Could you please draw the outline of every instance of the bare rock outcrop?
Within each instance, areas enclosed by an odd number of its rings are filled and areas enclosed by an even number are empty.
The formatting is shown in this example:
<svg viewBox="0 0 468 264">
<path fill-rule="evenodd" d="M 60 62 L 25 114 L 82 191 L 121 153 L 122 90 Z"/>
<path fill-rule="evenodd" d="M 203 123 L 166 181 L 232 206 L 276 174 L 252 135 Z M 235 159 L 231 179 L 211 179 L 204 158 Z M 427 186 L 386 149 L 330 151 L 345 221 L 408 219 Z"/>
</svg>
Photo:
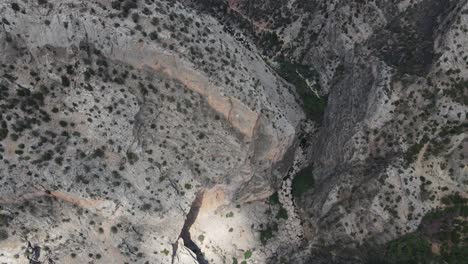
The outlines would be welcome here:
<svg viewBox="0 0 468 264">
<path fill-rule="evenodd" d="M 91 261 L 100 263 L 197 263 L 197 254 L 205 254 L 215 261 L 242 257 L 245 252 L 261 245 L 256 229 L 248 222 L 237 222 L 236 227 L 243 228 L 251 240 L 240 245 L 232 239 L 228 227 L 224 239 L 213 239 L 203 253 L 195 252 L 189 243 L 200 244 L 198 234 L 179 236 L 188 220 L 197 193 L 217 188 L 224 194 L 223 207 L 214 210 L 236 210 L 237 215 L 247 217 L 250 212 L 242 206 L 247 202 L 253 202 L 251 207 L 256 208 L 280 186 L 291 162 L 285 155 L 295 144 L 299 122 L 304 115 L 288 85 L 254 52 L 223 31 L 221 25 L 214 19 L 174 2 L 156 1 L 50 1 L 3 1 L 0 5 L 1 21 L 0 138 L 0 187 L 1 221 L 0 262 L 27 263 L 30 259 L 25 252 L 27 242 L 42 249 L 39 259 L 40 263 L 80 263 Z M 202 211 L 193 221 L 201 225 L 209 223 Z M 263 262 L 269 255 L 260 251 L 250 258 Z"/>
</svg>

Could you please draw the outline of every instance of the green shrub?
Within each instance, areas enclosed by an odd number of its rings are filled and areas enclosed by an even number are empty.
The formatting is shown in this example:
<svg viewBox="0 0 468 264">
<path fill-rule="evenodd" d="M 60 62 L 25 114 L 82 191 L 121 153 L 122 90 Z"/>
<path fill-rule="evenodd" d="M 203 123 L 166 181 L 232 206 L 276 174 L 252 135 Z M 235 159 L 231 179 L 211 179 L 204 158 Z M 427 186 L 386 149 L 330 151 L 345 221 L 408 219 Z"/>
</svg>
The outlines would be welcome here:
<svg viewBox="0 0 468 264">
<path fill-rule="evenodd" d="M 61 81 L 63 86 L 65 87 L 69 87 L 70 85 L 70 81 L 67 76 L 63 76 L 65 75 L 61 76 Z"/>
<path fill-rule="evenodd" d="M 266 245 L 267 241 L 274 237 L 274 231 L 275 233 L 278 229 L 276 222 L 275 224 L 269 225 L 264 229 L 260 230 L 260 240 L 263 245 Z"/>
<path fill-rule="evenodd" d="M 93 152 L 92 157 L 94 158 L 98 158 L 96 157 L 103 158 L 105 155 L 104 149 L 103 151 L 101 148 L 98 148 Z"/>
<path fill-rule="evenodd" d="M 158 39 L 158 33 L 155 31 L 153 31 L 149 33 L 149 36 L 151 40 L 155 40 Z"/>
<path fill-rule="evenodd" d="M 8 129 L 4 128 L 0 128 L 0 141 L 4 140 L 8 135 Z"/>
<path fill-rule="evenodd" d="M 409 234 L 399 239 L 394 241 L 389 244 L 387 256 L 391 261 L 393 263 L 429 263 L 431 256 L 431 247 L 429 241 L 425 238 L 417 234 Z"/>
<path fill-rule="evenodd" d="M 303 109 L 306 114 L 308 118 L 320 123 L 322 121 L 327 101 L 326 102 L 326 98 L 319 97 L 311 90 L 306 80 L 314 80 L 318 83 L 318 76 L 316 72 L 306 65 L 296 64 L 283 60 L 278 61 L 279 66 L 277 70 L 278 74 L 295 87 L 298 94 L 301 98 L 303 103 Z M 316 85 L 315 89 L 320 91 L 320 87 Z"/>
<path fill-rule="evenodd" d="M 132 165 L 139 160 L 138 156 L 136 156 L 138 155 L 130 151 L 128 151 L 127 154 L 127 158 L 130 164 L 132 164 Z"/>
<path fill-rule="evenodd" d="M 451 88 L 444 90 L 443 93 L 444 95 L 449 97 L 456 102 L 457 102 L 463 105 L 468 105 L 468 96 L 466 92 L 466 90 L 468 87 L 468 80 L 461 80 L 461 81 L 453 83 L 452 84 Z"/>
<path fill-rule="evenodd" d="M 141 208 L 143 211 L 147 211 L 151 209 L 152 205 L 151 207 L 151 204 L 148 203 L 144 203 Z"/>
<path fill-rule="evenodd" d="M 461 205 L 466 204 L 468 203 L 468 199 L 464 198 L 459 195 L 459 193 L 455 193 L 455 194 L 448 195 L 442 198 L 441 201 L 443 204 L 448 205 Z"/>
<path fill-rule="evenodd" d="M 278 192 L 276 192 L 270 196 L 269 199 L 269 203 L 272 205 L 276 205 L 280 204 L 279 199 Z"/>
<path fill-rule="evenodd" d="M 299 197 L 304 193 L 309 190 L 313 188 L 314 186 L 313 165 L 310 165 L 298 172 L 295 176 L 292 182 L 292 192 L 293 196 L 298 198 Z"/>
<path fill-rule="evenodd" d="M 288 215 L 286 209 L 282 207 L 281 206 L 276 216 L 276 219 L 286 219 L 286 220 L 288 219 Z"/>
<path fill-rule="evenodd" d="M 3 229 L 0 229 L 0 241 L 5 240 L 9 237 L 9 236 L 7 231 Z"/>
<path fill-rule="evenodd" d="M 451 195 L 443 199 L 445 204 L 454 205 L 443 209 L 431 211 L 424 216 L 417 231 L 406 235 L 390 242 L 380 248 L 376 248 L 374 253 L 371 246 L 370 253 L 366 263 L 413 263 L 417 264 L 422 263 L 465 263 L 460 261 L 468 258 L 468 238 L 468 222 L 466 218 L 468 215 L 468 210 L 467 201 L 456 195 Z M 440 254 L 433 254 L 431 248 L 433 242 L 437 243 L 440 247 Z"/>
</svg>

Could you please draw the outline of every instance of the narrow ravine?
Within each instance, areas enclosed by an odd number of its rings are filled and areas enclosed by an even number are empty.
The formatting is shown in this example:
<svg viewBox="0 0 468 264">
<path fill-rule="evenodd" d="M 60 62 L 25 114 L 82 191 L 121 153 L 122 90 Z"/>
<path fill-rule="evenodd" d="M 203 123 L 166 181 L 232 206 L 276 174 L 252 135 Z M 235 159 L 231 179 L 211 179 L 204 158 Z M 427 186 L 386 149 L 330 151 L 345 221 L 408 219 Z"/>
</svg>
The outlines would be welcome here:
<svg viewBox="0 0 468 264">
<path fill-rule="evenodd" d="M 190 210 L 186 217 L 182 230 L 178 238 L 182 238 L 185 246 L 189 249 L 196 255 L 196 259 L 199 264 L 210 264 L 205 258 L 203 253 L 196 243 L 192 240 L 190 232 L 191 227 L 195 222 L 197 218 L 203 199 L 204 195 L 204 191 L 201 191 L 196 194 L 196 196 L 192 204 Z M 173 245 L 173 258 L 172 263 L 174 263 L 174 259 L 177 251 L 177 240 Z"/>
<path fill-rule="evenodd" d="M 300 143 L 294 154 L 294 160 L 292 165 L 286 176 L 283 178 L 281 187 L 278 191 L 278 198 L 283 208 L 287 211 L 288 219 L 284 227 L 285 234 L 289 239 L 289 244 L 298 246 L 304 241 L 304 232 L 303 223 L 298 210 L 293 192 L 293 182 L 295 175 L 304 168 L 308 162 L 307 160 L 308 144 L 304 143 Z M 299 138 L 299 142 L 302 142 L 301 138 L 302 138 L 306 135 L 312 134 L 314 130 L 314 125 L 309 123 L 303 125 L 302 129 L 305 133 Z"/>
<path fill-rule="evenodd" d="M 278 198 L 283 208 L 287 211 L 288 219 L 287 223 L 284 228 L 290 240 L 290 243 L 296 245 L 300 245 L 304 236 L 303 231 L 302 222 L 297 211 L 296 205 L 294 199 L 292 191 L 292 182 L 294 174 L 297 173 L 297 168 L 300 167 L 300 162 L 295 158 L 294 164 L 290 171 L 288 172 L 287 176 L 283 178 L 282 184 L 280 189 L 278 192 Z"/>
</svg>

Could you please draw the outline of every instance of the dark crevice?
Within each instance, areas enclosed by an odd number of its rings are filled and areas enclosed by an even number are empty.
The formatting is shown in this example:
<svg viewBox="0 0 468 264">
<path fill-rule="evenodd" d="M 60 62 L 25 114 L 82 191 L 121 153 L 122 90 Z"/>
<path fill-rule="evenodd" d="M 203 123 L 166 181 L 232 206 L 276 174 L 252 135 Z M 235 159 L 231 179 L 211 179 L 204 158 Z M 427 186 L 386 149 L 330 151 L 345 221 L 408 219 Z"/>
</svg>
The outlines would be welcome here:
<svg viewBox="0 0 468 264">
<path fill-rule="evenodd" d="M 200 264 L 210 264 L 205 258 L 203 253 L 196 243 L 191 239 L 190 229 L 196 220 L 203 200 L 204 192 L 202 191 L 197 193 L 195 198 L 192 204 L 189 212 L 186 217 L 186 219 L 179 237 L 183 239 L 184 245 L 192 251 L 196 256 L 197 262 Z M 177 241 L 173 245 L 173 261 L 174 259 L 175 253 L 177 250 Z"/>
<path fill-rule="evenodd" d="M 32 245 L 28 240 L 28 244 L 26 250 L 26 254 L 29 261 L 29 264 L 41 264 L 41 262 L 39 260 L 41 253 L 41 247 L 37 245 L 32 246 Z"/>
</svg>

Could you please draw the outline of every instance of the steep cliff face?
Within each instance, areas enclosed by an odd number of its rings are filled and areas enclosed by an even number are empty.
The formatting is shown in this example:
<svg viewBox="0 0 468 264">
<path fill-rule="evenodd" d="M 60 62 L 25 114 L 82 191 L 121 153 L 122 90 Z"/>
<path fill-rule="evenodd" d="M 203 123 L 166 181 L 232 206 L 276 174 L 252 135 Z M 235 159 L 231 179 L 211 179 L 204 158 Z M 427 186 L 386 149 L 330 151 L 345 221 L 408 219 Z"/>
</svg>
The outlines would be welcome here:
<svg viewBox="0 0 468 264">
<path fill-rule="evenodd" d="M 384 6 L 379 13 L 384 14 L 393 9 L 392 17 L 384 16 L 367 37 L 350 33 L 355 45 L 347 49 L 344 44 L 339 55 L 341 71 L 335 69 L 332 80 L 323 82 L 329 91 L 327 108 L 324 119 L 324 125 L 312 144 L 311 159 L 317 166 L 315 174 L 320 183 L 313 194 L 304 200 L 304 208 L 318 225 L 316 237 L 325 238 L 326 243 L 361 243 L 370 239 L 384 242 L 416 229 L 421 219 L 427 212 L 440 204 L 440 198 L 453 192 L 466 193 L 466 160 L 463 152 L 466 151 L 466 100 L 466 89 L 456 84 L 466 78 L 466 61 L 462 65 L 442 64 L 456 54 L 464 54 L 465 45 L 453 45 L 455 40 L 446 39 L 448 34 L 457 35 L 457 31 L 462 32 L 463 11 L 466 3 L 457 2 L 447 3 L 442 8 L 437 1 L 422 1 L 413 5 L 403 6 L 400 2 L 397 9 Z M 346 33 L 340 33 L 338 39 L 346 40 Z M 359 26 L 359 17 L 352 19 Z M 458 99 L 452 98 L 452 92 Z"/>
<path fill-rule="evenodd" d="M 257 44 L 266 47 L 263 53 L 274 61 L 286 59 L 313 68 L 319 77 L 319 94 L 328 98 L 321 126 L 316 134 L 309 138 L 308 161 L 314 164 L 315 188 L 295 200 L 301 211 L 310 244 L 333 251 L 356 248 L 365 243 L 383 243 L 416 230 L 424 215 L 441 205 L 441 199 L 454 193 L 466 196 L 467 188 L 467 78 L 466 36 L 468 7 L 466 1 L 425 1 L 227 1 L 224 11 L 229 14 L 239 13 L 240 19 L 227 19 L 226 23 L 242 26 L 242 20 L 251 26 L 246 29 Z M 323 257 L 318 252 L 316 261 Z M 357 256 L 358 252 L 346 254 Z"/>
<path fill-rule="evenodd" d="M 204 10 L 218 16 L 227 24 L 244 30 L 259 47 L 263 47 L 262 53 L 273 61 L 291 60 L 295 65 L 306 65 L 312 68 L 318 76 L 318 85 L 312 88 L 328 101 L 317 134 L 309 138 L 308 161 L 314 164 L 315 187 L 296 200 L 305 223 L 305 233 L 311 244 L 319 247 L 330 246 L 331 251 L 357 247 L 371 241 L 383 243 L 415 230 L 426 213 L 440 205 L 441 198 L 454 193 L 466 195 L 466 117 L 467 113 L 466 58 L 466 1 L 426 1 L 229 1 L 192 1 Z M 322 257 L 318 253 L 316 262 Z"/>
</svg>

